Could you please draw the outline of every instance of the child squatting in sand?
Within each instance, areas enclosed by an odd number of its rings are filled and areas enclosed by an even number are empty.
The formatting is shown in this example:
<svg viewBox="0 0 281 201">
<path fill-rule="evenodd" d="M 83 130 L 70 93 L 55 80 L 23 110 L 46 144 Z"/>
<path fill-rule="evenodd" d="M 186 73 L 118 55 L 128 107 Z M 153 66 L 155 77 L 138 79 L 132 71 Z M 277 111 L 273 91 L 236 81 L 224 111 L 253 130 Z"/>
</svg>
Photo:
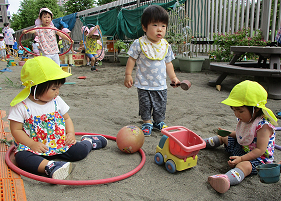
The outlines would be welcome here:
<svg viewBox="0 0 281 201">
<path fill-rule="evenodd" d="M 71 74 L 64 71 L 52 59 L 42 56 L 27 60 L 21 71 L 21 81 L 25 87 L 12 101 L 9 116 L 11 132 L 15 140 L 16 145 L 15 158 L 19 168 L 29 172 L 38 174 L 46 173 L 47 176 L 56 179 L 65 179 L 69 174 L 71 170 L 71 163 L 62 161 L 54 161 L 54 159 L 62 159 L 68 161 L 76 161 L 84 159 L 92 149 L 99 149 L 107 146 L 107 141 L 105 137 L 96 135 L 86 135 L 82 136 L 81 141 L 77 142 L 75 138 L 75 133 L 73 123 L 68 113 L 69 107 L 59 95 L 60 88 L 65 82 L 65 78 L 70 76 Z"/>
<path fill-rule="evenodd" d="M 139 103 L 139 113 L 143 121 L 142 128 L 145 136 L 150 136 L 153 127 L 159 130 L 168 126 L 164 122 L 166 110 L 167 94 L 166 73 L 168 75 L 172 83 L 179 84 L 180 82 L 176 76 L 173 66 L 172 61 L 174 57 L 171 47 L 164 38 L 165 35 L 169 17 L 167 11 L 160 6 L 155 5 L 151 5 L 144 10 L 141 20 L 142 28 L 146 34 L 133 42 L 128 52 L 129 58 L 126 67 L 124 84 L 127 88 L 131 88 L 133 84 L 132 71 L 135 64 L 137 65 L 136 74 L 136 78 L 134 86 L 137 87 Z M 153 116 L 153 124 L 151 118 Z"/>
<path fill-rule="evenodd" d="M 231 131 L 231 135 L 224 137 L 220 136 L 216 136 L 205 139 L 206 144 L 206 148 L 214 148 L 224 144 L 227 152 L 230 154 L 228 164 L 232 169 L 226 173 L 209 176 L 208 181 L 215 190 L 220 193 L 224 193 L 229 189 L 231 185 L 237 185 L 247 176 L 253 174 L 257 174 L 256 166 L 267 163 L 272 163 L 274 159 L 273 155 L 275 142 L 275 127 L 272 125 L 277 125 L 277 119 L 271 110 L 264 105 L 267 103 L 267 92 L 259 83 L 246 80 L 236 85 L 232 90 L 228 98 L 221 103 L 230 106 L 238 120 L 237 126 L 235 131 Z"/>
</svg>

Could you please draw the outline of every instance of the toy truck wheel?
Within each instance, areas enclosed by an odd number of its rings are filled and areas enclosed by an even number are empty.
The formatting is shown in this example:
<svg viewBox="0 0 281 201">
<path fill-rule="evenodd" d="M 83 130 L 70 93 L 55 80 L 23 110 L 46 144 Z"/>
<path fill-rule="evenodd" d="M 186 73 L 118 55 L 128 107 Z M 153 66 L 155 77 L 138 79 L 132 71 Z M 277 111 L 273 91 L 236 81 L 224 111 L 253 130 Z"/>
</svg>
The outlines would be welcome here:
<svg viewBox="0 0 281 201">
<path fill-rule="evenodd" d="M 175 161 L 169 160 L 168 160 L 165 165 L 166 169 L 169 173 L 175 173 L 176 171 L 176 166 L 174 162 Z"/>
<path fill-rule="evenodd" d="M 155 154 L 154 159 L 156 164 L 159 165 L 163 165 L 164 163 L 164 159 L 161 153 L 160 154 L 159 152 Z"/>
</svg>

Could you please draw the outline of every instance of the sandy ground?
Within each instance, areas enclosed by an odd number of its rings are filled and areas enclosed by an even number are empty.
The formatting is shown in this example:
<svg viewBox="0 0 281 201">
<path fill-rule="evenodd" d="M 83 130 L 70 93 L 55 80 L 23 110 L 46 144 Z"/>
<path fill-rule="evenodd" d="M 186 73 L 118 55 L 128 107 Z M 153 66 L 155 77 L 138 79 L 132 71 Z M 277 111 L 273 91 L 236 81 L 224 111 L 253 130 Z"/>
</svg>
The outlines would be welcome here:
<svg viewBox="0 0 281 201">
<path fill-rule="evenodd" d="M 164 166 L 158 166 L 154 161 L 155 150 L 162 136 L 160 131 L 153 131 L 151 136 L 145 138 L 145 142 L 142 148 L 146 155 L 146 162 L 141 170 L 127 179 L 112 183 L 88 186 L 77 186 L 53 185 L 28 178 L 22 176 L 28 201 L 43 200 L 58 200 L 62 201 L 75 200 L 280 200 L 280 182 L 273 184 L 267 184 L 261 183 L 257 175 L 247 177 L 242 183 L 236 186 L 232 186 L 226 194 L 220 194 L 213 190 L 207 181 L 208 176 L 219 173 L 226 173 L 229 169 L 227 162 L 228 156 L 222 147 L 212 150 L 200 150 L 198 154 L 198 162 L 196 167 L 172 174 L 167 172 Z M 125 67 L 115 63 L 104 63 L 97 72 L 91 72 L 89 67 L 72 67 L 72 76 L 67 78 L 67 82 L 76 82 L 72 85 L 64 85 L 61 89 L 60 95 L 70 106 L 69 113 L 74 123 L 76 132 L 86 132 L 104 134 L 112 136 L 116 136 L 118 132 L 123 126 L 130 125 L 141 126 L 141 121 L 138 115 L 138 104 L 136 88 L 127 89 L 123 84 Z M 234 85 L 247 78 L 242 76 L 228 76 L 222 86 L 222 91 L 218 91 L 214 88 L 207 85 L 208 81 L 216 79 L 219 74 L 206 70 L 199 73 L 184 73 L 176 71 L 179 80 L 189 79 L 193 86 L 187 91 L 177 88 L 168 87 L 168 99 L 165 123 L 169 126 L 185 126 L 204 138 L 216 135 L 214 130 L 220 127 L 227 129 L 235 129 L 236 119 L 230 108 L 220 103 L 228 96 L 231 89 Z M 130 154 L 122 153 L 118 148 L 115 141 L 109 140 L 108 146 L 101 150 L 91 152 L 86 159 L 75 163 L 75 167 L 68 180 L 94 180 L 115 177 L 126 173 L 137 167 L 141 160 L 140 153 Z M 9 103 L 21 90 L 20 74 L 21 66 L 10 66 L 11 72 L 0 73 L 0 92 L 1 96 L 0 109 L 9 111 Z M 269 100 L 267 106 L 275 112 L 281 109 L 281 100 Z M 280 151 L 276 150 L 275 155 L 276 161 L 281 160 Z M 277 144 L 281 144 L 281 138 L 277 131 Z M 1 62 L 0 69 L 5 67 L 7 63 Z M 87 79 L 77 79 L 78 76 L 87 76 Z M 81 136 L 77 136 L 78 141 Z"/>
</svg>

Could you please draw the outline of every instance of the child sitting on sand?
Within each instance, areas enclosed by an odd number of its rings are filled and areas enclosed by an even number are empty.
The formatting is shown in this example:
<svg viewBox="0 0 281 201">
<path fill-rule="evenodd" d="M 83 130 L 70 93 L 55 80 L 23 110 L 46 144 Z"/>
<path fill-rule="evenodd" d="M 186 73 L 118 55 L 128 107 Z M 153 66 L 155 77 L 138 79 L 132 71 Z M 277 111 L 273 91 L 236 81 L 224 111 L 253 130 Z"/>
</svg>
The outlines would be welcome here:
<svg viewBox="0 0 281 201">
<path fill-rule="evenodd" d="M 224 193 L 229 189 L 231 185 L 237 185 L 247 176 L 251 174 L 257 174 L 256 166 L 266 163 L 272 163 L 274 159 L 273 155 L 274 151 L 275 137 L 275 127 L 272 125 L 277 125 L 277 120 L 272 111 L 264 106 L 267 102 L 267 92 L 259 83 L 246 80 L 236 85 L 232 90 L 228 98 L 222 102 L 222 103 L 230 106 L 238 120 L 236 131 L 231 131 L 231 135 L 224 137 L 220 136 L 216 136 L 205 139 L 207 149 L 208 148 L 214 148 L 224 144 L 227 152 L 230 154 L 228 164 L 232 169 L 227 172 L 228 173 L 209 176 L 208 181 L 215 190 L 220 193 Z"/>
<path fill-rule="evenodd" d="M 180 82 L 176 76 L 173 66 L 172 61 L 174 57 L 171 46 L 168 43 L 164 38 L 168 22 L 169 16 L 166 10 L 160 6 L 152 5 L 145 9 L 142 15 L 141 22 L 144 31 L 146 35 L 134 41 L 128 52 L 129 58 L 126 67 L 124 85 L 128 88 L 132 87 L 133 83 L 132 72 L 135 64 L 137 64 L 135 86 L 137 87 L 139 100 L 139 113 L 143 121 L 142 128 L 145 136 L 150 136 L 153 127 L 159 130 L 168 126 L 164 122 L 166 110 L 167 96 L 167 86 L 166 81 L 167 73 L 175 88 Z M 152 124 L 152 116 L 154 121 Z"/>
<path fill-rule="evenodd" d="M 21 71 L 21 80 L 25 88 L 15 97 L 11 103 L 10 113 L 8 117 L 10 121 L 10 128 L 16 144 L 15 157 L 17 163 L 20 168 L 31 173 L 46 173 L 47 176 L 56 179 L 65 179 L 69 174 L 71 170 L 71 163 L 62 161 L 54 161 L 54 159 L 61 159 L 69 161 L 76 161 L 84 159 L 92 149 L 99 149 L 107 146 L 107 141 L 105 137 L 96 135 L 85 135 L 81 137 L 81 142 L 77 142 L 75 138 L 75 133 L 73 123 L 68 113 L 69 107 L 59 95 L 60 88 L 65 82 L 65 78 L 72 75 L 64 71 L 51 59 L 43 56 L 39 56 L 32 59 L 27 60 Z"/>
</svg>

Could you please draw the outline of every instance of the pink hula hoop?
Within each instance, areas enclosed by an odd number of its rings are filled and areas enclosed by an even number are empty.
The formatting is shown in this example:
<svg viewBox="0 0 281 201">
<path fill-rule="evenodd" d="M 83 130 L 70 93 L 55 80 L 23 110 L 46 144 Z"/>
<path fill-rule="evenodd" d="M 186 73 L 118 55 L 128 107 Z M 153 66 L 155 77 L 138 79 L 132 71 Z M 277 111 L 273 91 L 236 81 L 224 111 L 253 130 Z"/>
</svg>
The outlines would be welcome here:
<svg viewBox="0 0 281 201">
<path fill-rule="evenodd" d="M 143 166 L 145 163 L 146 157 L 144 151 L 140 148 L 139 152 L 141 155 L 142 159 L 140 163 L 136 168 L 129 172 L 122 175 L 110 178 L 95 180 L 62 180 L 54 179 L 36 175 L 25 171 L 19 168 L 13 163 L 11 161 L 10 156 L 15 147 L 13 144 L 8 150 L 5 155 L 5 161 L 6 163 L 9 167 L 11 169 L 15 172 L 26 177 L 36 180 L 44 182 L 53 184 L 66 185 L 93 185 L 110 183 L 122 180 L 127 178 L 133 175 L 139 171 Z M 88 133 L 80 132 L 76 132 L 75 135 L 100 135 L 102 134 Z M 116 141 L 116 137 L 111 136 L 107 135 L 101 135 L 108 139 Z"/>
<path fill-rule="evenodd" d="M 23 46 L 21 42 L 21 40 L 22 36 L 31 31 L 39 29 L 50 29 L 61 32 L 62 33 L 66 36 L 71 40 L 72 40 L 71 37 L 62 31 L 56 28 L 52 27 L 34 27 L 36 28 L 32 28 L 28 30 L 27 31 L 25 34 L 23 32 L 20 36 L 19 41 L 20 46 L 26 51 L 31 54 L 35 56 L 39 56 L 39 54 L 35 54 L 35 53 L 29 51 L 24 47 Z M 61 54 L 58 55 L 61 56 L 69 52 L 71 49 L 73 45 L 72 42 L 68 50 L 65 52 Z"/>
</svg>

